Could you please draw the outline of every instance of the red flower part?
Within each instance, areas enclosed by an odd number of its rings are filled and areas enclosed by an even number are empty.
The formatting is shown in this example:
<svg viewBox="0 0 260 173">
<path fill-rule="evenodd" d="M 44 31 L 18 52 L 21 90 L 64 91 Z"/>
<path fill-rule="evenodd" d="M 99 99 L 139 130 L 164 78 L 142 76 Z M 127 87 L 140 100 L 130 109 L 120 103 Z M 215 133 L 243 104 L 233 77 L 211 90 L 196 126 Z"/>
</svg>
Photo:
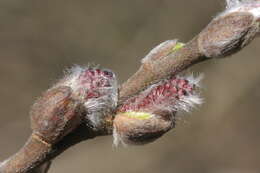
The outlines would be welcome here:
<svg viewBox="0 0 260 173">
<path fill-rule="evenodd" d="M 176 113 L 183 110 L 188 111 L 197 104 L 199 104 L 203 101 L 198 97 L 197 91 L 198 83 L 202 77 L 194 78 L 193 76 L 189 77 L 178 77 L 171 77 L 151 86 L 142 92 L 137 95 L 132 97 L 127 100 L 119 107 L 117 115 L 115 117 L 113 127 L 114 127 L 113 131 L 114 143 L 116 146 L 120 143 L 124 145 L 132 144 L 136 145 L 145 144 L 152 142 L 164 134 L 175 126 L 176 117 Z"/>
<path fill-rule="evenodd" d="M 115 108 L 117 104 L 118 91 L 117 82 L 115 74 L 111 71 L 106 69 L 102 69 L 94 67 L 87 67 L 83 68 L 78 66 L 76 66 L 69 70 L 67 77 L 59 82 L 57 86 L 63 85 L 68 86 L 72 89 L 73 97 L 83 103 L 84 106 L 87 112 L 86 117 L 87 120 L 90 120 L 91 124 L 95 127 L 100 125 L 104 119 L 104 117 L 107 113 Z"/>
<path fill-rule="evenodd" d="M 138 95 L 130 98 L 124 104 L 120 106 L 119 111 L 120 112 L 136 111 L 140 112 L 141 111 L 148 112 L 153 113 L 151 112 L 156 112 L 159 110 L 163 110 L 163 111 L 167 110 L 173 112 L 181 110 L 189 111 L 195 104 L 200 104 L 202 100 L 198 96 L 197 91 L 196 93 L 196 88 L 198 88 L 198 83 L 201 78 L 187 77 L 189 78 L 182 77 L 176 76 L 178 77 L 172 77 L 169 79 L 161 81 L 157 84 L 153 85 Z"/>
</svg>

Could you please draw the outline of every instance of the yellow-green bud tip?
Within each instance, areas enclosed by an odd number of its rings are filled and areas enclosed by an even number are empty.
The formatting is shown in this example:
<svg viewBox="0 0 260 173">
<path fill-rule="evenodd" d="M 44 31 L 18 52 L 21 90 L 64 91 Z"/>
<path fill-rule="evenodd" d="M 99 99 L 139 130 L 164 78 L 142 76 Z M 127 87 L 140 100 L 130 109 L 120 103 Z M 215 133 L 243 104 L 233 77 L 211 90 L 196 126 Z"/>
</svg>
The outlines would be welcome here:
<svg viewBox="0 0 260 173">
<path fill-rule="evenodd" d="M 183 43 L 180 42 L 176 43 L 176 45 L 172 48 L 171 52 L 174 52 L 184 47 L 186 45 Z"/>
<path fill-rule="evenodd" d="M 120 115 L 126 116 L 130 118 L 134 118 L 138 119 L 143 120 L 149 119 L 153 117 L 153 114 L 145 112 L 134 112 L 130 111 L 132 112 L 126 112 Z"/>
</svg>

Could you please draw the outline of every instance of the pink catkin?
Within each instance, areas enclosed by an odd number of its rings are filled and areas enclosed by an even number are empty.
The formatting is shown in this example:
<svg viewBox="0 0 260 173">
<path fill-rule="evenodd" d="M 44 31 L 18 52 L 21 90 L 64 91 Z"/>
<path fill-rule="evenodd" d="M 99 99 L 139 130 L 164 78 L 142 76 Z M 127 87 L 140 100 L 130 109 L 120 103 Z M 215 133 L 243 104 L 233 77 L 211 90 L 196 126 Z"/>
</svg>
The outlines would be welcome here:
<svg viewBox="0 0 260 173">
<path fill-rule="evenodd" d="M 184 78 L 178 77 L 172 77 L 169 79 L 161 82 L 152 86 L 137 96 L 131 98 L 126 101 L 124 105 L 123 105 L 119 108 L 119 112 L 136 111 L 148 110 L 152 108 L 160 106 L 163 107 L 171 107 L 175 108 L 174 104 L 178 104 L 178 102 L 181 102 L 184 98 L 194 94 L 196 86 L 195 84 L 188 80 Z"/>
<path fill-rule="evenodd" d="M 103 88 L 110 87 L 112 87 L 112 84 L 109 82 L 114 78 L 114 74 L 112 72 L 105 70 L 98 69 L 94 69 L 88 68 L 80 74 L 79 78 L 79 82 L 81 86 L 85 86 L 86 88 L 83 87 L 84 90 L 82 94 L 84 94 L 85 98 L 86 99 L 97 98 L 101 96 L 102 94 L 99 90 Z M 85 94 L 84 92 L 85 90 Z"/>
<path fill-rule="evenodd" d="M 118 112 L 114 120 L 114 128 L 113 133 L 115 146 L 121 143 L 124 145 L 133 144 L 137 145 L 141 144 L 145 144 L 151 142 L 155 140 L 174 127 L 176 123 L 176 120 L 179 120 L 178 113 L 184 111 L 190 111 L 194 106 L 202 103 L 202 101 L 198 95 L 197 90 L 199 86 L 198 84 L 202 76 L 195 78 L 193 76 L 187 77 L 183 77 L 176 76 L 166 79 L 156 84 L 152 85 L 137 95 L 132 97 L 127 100 L 118 108 Z M 140 115 L 150 115 L 143 119 L 138 117 Z"/>
<path fill-rule="evenodd" d="M 75 66 L 69 70 L 67 75 L 55 87 L 62 86 L 69 86 L 72 90 L 74 99 L 78 100 L 82 103 L 86 110 L 86 119 L 90 120 L 91 124 L 95 127 L 100 126 L 103 120 L 107 113 L 115 109 L 117 105 L 118 89 L 116 75 L 110 70 L 93 67 L 85 67 Z"/>
</svg>

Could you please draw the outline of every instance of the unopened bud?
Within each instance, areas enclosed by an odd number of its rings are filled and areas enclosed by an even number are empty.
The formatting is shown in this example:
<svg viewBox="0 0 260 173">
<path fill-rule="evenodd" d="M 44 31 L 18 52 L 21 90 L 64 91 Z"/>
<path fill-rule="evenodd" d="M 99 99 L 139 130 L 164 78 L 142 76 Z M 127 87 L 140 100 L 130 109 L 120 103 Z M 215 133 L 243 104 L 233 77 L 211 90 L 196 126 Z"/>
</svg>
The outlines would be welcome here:
<svg viewBox="0 0 260 173">
<path fill-rule="evenodd" d="M 184 46 L 185 44 L 180 42 L 179 43 L 177 39 L 173 39 L 175 40 L 168 40 L 163 42 L 150 51 L 142 60 L 142 63 L 145 64 L 150 63 L 154 63 L 158 60 L 160 60 L 162 59 L 169 54 L 178 50 Z"/>
<path fill-rule="evenodd" d="M 120 143 L 124 144 L 122 145 L 130 144 L 135 145 L 139 145 L 146 144 L 152 142 L 163 135 L 163 134 L 169 130 L 174 126 L 174 121 L 170 118 L 174 118 L 171 116 L 165 119 L 160 116 L 156 115 L 146 112 L 127 112 L 123 113 L 118 113 L 114 121 L 114 134 L 113 132 L 114 140 L 114 144 L 117 145 Z"/>
<path fill-rule="evenodd" d="M 259 33 L 260 29 L 259 25 L 260 19 L 260 2 L 251 0 L 252 1 L 227 0 L 227 9 L 213 20 L 198 36 L 199 48 L 203 54 L 207 57 L 211 58 L 218 57 L 224 57 L 231 54 L 235 53 L 250 43 Z"/>
<path fill-rule="evenodd" d="M 50 144 L 54 144 L 67 134 L 73 130 L 79 124 L 81 120 L 79 115 L 80 107 L 79 103 L 72 99 L 71 95 L 72 93 L 70 88 L 65 86 L 61 86 L 56 88 L 51 89 L 44 93 L 42 97 L 36 101 L 32 108 L 30 113 L 31 115 L 31 125 L 34 134 L 38 136 L 42 140 Z"/>
</svg>

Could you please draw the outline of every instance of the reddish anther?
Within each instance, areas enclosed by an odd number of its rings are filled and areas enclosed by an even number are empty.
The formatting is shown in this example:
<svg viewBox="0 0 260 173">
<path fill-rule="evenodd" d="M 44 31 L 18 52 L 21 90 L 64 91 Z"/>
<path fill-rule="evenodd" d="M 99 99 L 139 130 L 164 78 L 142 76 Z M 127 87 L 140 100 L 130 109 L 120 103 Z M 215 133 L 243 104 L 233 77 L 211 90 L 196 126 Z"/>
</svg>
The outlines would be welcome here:
<svg viewBox="0 0 260 173">
<path fill-rule="evenodd" d="M 194 84 L 190 83 L 188 80 L 178 77 L 173 77 L 169 79 L 159 83 L 160 84 L 155 85 L 151 88 L 144 91 L 139 95 L 131 98 L 126 101 L 124 105 L 123 105 L 119 108 L 119 112 L 132 111 L 137 111 L 141 110 L 148 109 L 154 105 L 158 105 L 158 104 L 170 102 L 169 104 L 173 104 L 180 99 L 185 96 L 191 94 L 194 89 Z"/>
</svg>

